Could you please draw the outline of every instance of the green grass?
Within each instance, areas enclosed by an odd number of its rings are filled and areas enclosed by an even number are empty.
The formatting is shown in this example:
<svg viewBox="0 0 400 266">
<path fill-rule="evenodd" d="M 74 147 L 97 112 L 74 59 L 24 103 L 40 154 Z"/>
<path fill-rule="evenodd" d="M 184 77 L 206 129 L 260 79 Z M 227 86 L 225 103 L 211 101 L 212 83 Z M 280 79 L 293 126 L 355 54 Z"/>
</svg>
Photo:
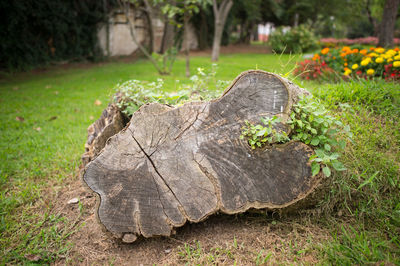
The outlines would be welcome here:
<svg viewBox="0 0 400 266">
<path fill-rule="evenodd" d="M 12 75 L 0 81 L 0 117 L 2 122 L 0 126 L 0 231 L 1 235 L 0 246 L 0 262 L 25 262 L 24 255 L 31 254 L 39 254 L 43 261 L 51 261 L 55 259 L 59 251 L 46 244 L 25 246 L 27 242 L 40 243 L 39 239 L 47 238 L 51 232 L 43 232 L 39 234 L 35 228 L 49 213 L 51 205 L 39 213 L 35 212 L 35 204 L 41 206 L 44 195 L 43 190 L 74 176 L 80 163 L 80 157 L 83 152 L 87 134 L 86 129 L 99 116 L 110 100 L 114 92 L 113 87 L 118 83 L 131 79 L 154 81 L 161 77 L 165 80 L 166 90 L 174 91 L 177 87 L 176 80 L 185 81 L 184 60 L 178 60 L 171 76 L 160 76 L 148 61 L 140 60 L 134 63 L 110 63 L 96 66 L 86 69 L 57 69 L 42 73 L 28 73 Z M 281 66 L 294 58 L 286 56 L 277 57 L 272 55 L 231 55 L 221 56 L 217 79 L 231 80 L 243 71 L 256 68 L 265 70 L 285 73 L 291 70 L 289 65 Z M 191 60 L 191 70 L 194 75 L 198 67 L 210 67 L 212 61 L 207 57 L 196 57 Z M 56 232 L 50 242 L 56 242 L 63 237 L 63 232 Z M 55 226 L 60 222 L 57 218 L 47 221 L 47 227 Z M 103 103 L 99 107 L 93 103 L 98 99 Z M 17 116 L 23 118 L 23 122 L 16 120 Z"/>
<path fill-rule="evenodd" d="M 159 76 L 149 62 L 142 60 L 132 63 L 108 63 L 87 68 L 55 69 L 41 73 L 28 73 L 12 75 L 0 81 L 0 197 L 0 264 L 9 263 L 20 264 L 29 262 L 26 255 L 38 255 L 41 263 L 51 263 L 61 256 L 68 256 L 68 236 L 79 228 L 66 218 L 51 213 L 53 205 L 51 200 L 56 190 L 67 179 L 75 178 L 86 139 L 86 129 L 100 114 L 110 100 L 116 84 L 131 79 L 154 81 L 158 78 L 163 78 L 168 91 L 177 90 L 176 80 L 185 81 L 184 60 L 179 59 L 170 76 Z M 322 84 L 297 81 L 302 86 L 310 89 L 344 122 L 351 126 L 354 138 L 342 155 L 348 171 L 333 174 L 331 187 L 320 207 L 325 215 L 323 219 L 315 216 L 315 222 L 327 227 L 332 232 L 333 242 L 323 244 L 320 248 L 322 261 L 340 264 L 362 264 L 382 262 L 399 263 L 400 207 L 400 134 L 399 119 L 400 85 L 384 83 L 378 80 L 331 84 Z M 256 54 L 221 55 L 217 79 L 232 80 L 241 72 L 250 69 L 260 69 L 285 74 L 291 71 L 296 57 Z M 200 243 L 193 246 L 185 246 L 179 253 L 182 261 L 190 263 L 199 260 L 198 255 L 204 253 Z M 191 70 L 194 75 L 197 67 L 209 67 L 211 63 L 208 57 L 196 57 L 191 59 Z M 207 256 L 210 263 L 218 256 L 230 257 L 231 247 L 223 250 L 211 250 Z M 267 251 L 260 250 L 250 260 L 257 264 L 268 260 L 270 255 Z M 99 106 L 93 104 L 97 99 L 103 103 Z M 15 117 L 24 117 L 23 123 Z"/>
</svg>

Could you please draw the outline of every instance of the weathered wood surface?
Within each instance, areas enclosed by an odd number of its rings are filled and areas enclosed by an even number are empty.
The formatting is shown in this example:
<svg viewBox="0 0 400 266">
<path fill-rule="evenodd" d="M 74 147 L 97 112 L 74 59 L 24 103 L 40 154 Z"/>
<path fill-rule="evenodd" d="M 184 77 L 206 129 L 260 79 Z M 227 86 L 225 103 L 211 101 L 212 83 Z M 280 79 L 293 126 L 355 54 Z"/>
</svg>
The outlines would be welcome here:
<svg viewBox="0 0 400 266">
<path fill-rule="evenodd" d="M 88 186 L 100 196 L 98 215 L 100 222 L 111 232 L 120 237 L 129 235 L 149 237 L 156 236 L 169 236 L 175 227 L 183 226 L 187 221 L 198 222 L 217 212 L 232 214 L 246 211 L 250 208 L 266 208 L 273 209 L 287 207 L 306 197 L 319 184 L 319 178 L 311 176 L 309 157 L 313 152 L 309 146 L 299 142 L 291 142 L 284 144 L 274 144 L 263 149 L 251 150 L 246 141 L 239 139 L 244 120 L 259 122 L 261 117 L 277 115 L 282 117 L 283 123 L 279 126 L 288 132 L 289 128 L 284 124 L 298 95 L 307 92 L 276 75 L 260 71 L 249 71 L 241 74 L 224 93 L 219 99 L 209 102 L 192 102 L 176 108 L 159 104 L 149 104 L 141 107 L 133 116 L 128 126 L 119 133 L 108 140 L 105 148 L 85 169 L 84 180 Z"/>
<path fill-rule="evenodd" d="M 85 152 L 82 156 L 82 160 L 83 166 L 86 166 L 92 159 L 96 157 L 105 146 L 107 140 L 112 136 L 116 134 L 122 130 L 125 126 L 129 120 L 119 109 L 116 105 L 112 103 L 103 111 L 101 117 L 88 127 L 88 134 L 87 141 L 85 144 Z M 118 94 L 114 96 L 118 98 Z"/>
</svg>

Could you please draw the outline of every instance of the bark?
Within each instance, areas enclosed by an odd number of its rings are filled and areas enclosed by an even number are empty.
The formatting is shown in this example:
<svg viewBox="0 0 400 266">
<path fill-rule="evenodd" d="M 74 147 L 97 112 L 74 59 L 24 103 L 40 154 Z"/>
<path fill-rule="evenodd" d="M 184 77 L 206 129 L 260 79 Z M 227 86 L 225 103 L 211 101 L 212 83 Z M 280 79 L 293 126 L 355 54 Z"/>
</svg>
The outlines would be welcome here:
<svg viewBox="0 0 400 266">
<path fill-rule="evenodd" d="M 121 131 L 126 125 L 129 120 L 114 104 L 110 104 L 102 113 L 101 117 L 97 120 L 91 125 L 87 128 L 88 134 L 87 141 L 85 144 L 85 152 L 82 156 L 83 167 L 85 166 L 96 157 L 105 146 L 108 139 Z"/>
<path fill-rule="evenodd" d="M 208 40 L 208 30 L 207 17 L 204 11 L 202 10 L 200 10 L 201 21 L 200 24 L 199 28 L 197 32 L 198 39 L 199 45 L 199 50 L 204 50 L 208 48 L 209 47 Z"/>
<path fill-rule="evenodd" d="M 380 30 L 378 34 L 378 46 L 385 47 L 393 46 L 394 31 L 396 19 L 398 11 L 398 7 L 400 2 L 400 0 L 386 0 L 384 8 L 382 20 L 380 26 Z"/>
<path fill-rule="evenodd" d="M 379 25 L 376 20 L 372 15 L 372 13 L 370 7 L 370 0 L 367 0 L 366 5 L 366 10 L 369 22 L 370 22 L 372 26 L 373 25 L 374 30 L 374 34 L 372 35 L 377 36 L 378 33 Z"/>
<path fill-rule="evenodd" d="M 186 68 L 186 77 L 190 77 L 190 59 L 189 54 L 190 46 L 189 48 L 190 43 L 189 36 L 189 20 L 190 18 L 189 13 L 190 12 L 186 11 L 184 13 L 184 25 L 185 43 L 185 50 Z"/>
<path fill-rule="evenodd" d="M 159 51 L 162 55 L 163 54 L 170 48 L 174 45 L 174 38 L 175 34 L 174 27 L 171 23 L 169 23 L 168 19 L 166 16 L 164 24 L 164 28 L 161 46 Z"/>
<path fill-rule="evenodd" d="M 175 228 L 183 225 L 187 222 L 198 222 L 217 212 L 232 214 L 243 212 L 251 208 L 262 209 L 279 209 L 296 206 L 311 196 L 320 183 L 321 176 L 312 177 L 309 158 L 314 152 L 309 146 L 299 142 L 291 142 L 284 144 L 273 144 L 263 149 L 252 150 L 245 140 L 240 140 L 241 128 L 246 120 L 259 123 L 260 117 L 277 115 L 281 117 L 282 123 L 278 126 L 289 133 L 290 128 L 285 123 L 299 95 L 307 92 L 277 75 L 261 71 L 249 71 L 241 74 L 224 93 L 219 99 L 209 102 L 191 102 L 178 107 L 173 107 L 154 103 L 142 106 L 133 116 L 128 126 L 107 141 L 106 146 L 98 156 L 86 166 L 83 178 L 87 185 L 100 196 L 100 202 L 97 212 L 100 222 L 113 234 L 129 242 L 135 241 L 137 237 L 169 236 Z"/>
<path fill-rule="evenodd" d="M 134 25 L 130 18 L 129 13 L 129 3 L 128 1 L 118 0 L 120 7 L 124 12 L 128 22 L 130 33 L 132 39 L 142 53 L 146 56 L 161 75 L 163 75 L 168 74 L 159 67 L 156 61 L 146 49 L 137 39 Z"/>
<path fill-rule="evenodd" d="M 147 0 L 144 0 L 145 9 L 144 11 L 146 18 L 148 26 L 149 42 L 149 54 L 152 54 L 154 50 L 154 37 L 153 22 L 153 18 L 154 16 L 152 8 L 148 2 Z"/>
<path fill-rule="evenodd" d="M 217 0 L 213 0 L 214 24 L 215 22 L 214 33 L 212 52 L 212 56 L 211 57 L 212 61 L 218 61 L 219 58 L 220 48 L 222 38 L 223 30 L 225 25 L 226 19 L 233 4 L 233 0 L 223 0 L 220 6 L 218 8 L 218 5 Z"/>
</svg>

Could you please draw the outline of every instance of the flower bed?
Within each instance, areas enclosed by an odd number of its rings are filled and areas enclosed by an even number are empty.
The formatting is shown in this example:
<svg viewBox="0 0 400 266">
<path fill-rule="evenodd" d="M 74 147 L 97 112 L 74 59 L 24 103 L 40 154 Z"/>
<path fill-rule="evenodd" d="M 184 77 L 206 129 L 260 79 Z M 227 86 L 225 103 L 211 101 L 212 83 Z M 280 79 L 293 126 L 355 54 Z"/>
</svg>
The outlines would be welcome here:
<svg viewBox="0 0 400 266">
<path fill-rule="evenodd" d="M 306 60 L 297 64 L 299 66 L 295 69 L 294 73 L 305 79 L 321 79 L 325 78 L 330 79 L 335 76 L 344 78 L 355 77 L 369 78 L 374 77 L 381 77 L 388 81 L 400 81 L 400 49 L 397 47 L 393 49 L 387 49 L 379 47 L 372 47 L 368 49 L 361 49 L 344 46 L 345 47 L 335 49 L 329 48 L 325 48 L 313 56 L 311 60 Z"/>
<path fill-rule="evenodd" d="M 364 38 L 349 39 L 345 38 L 341 39 L 331 38 L 323 38 L 319 40 L 320 44 L 325 47 L 335 47 L 339 45 L 353 45 L 357 44 L 362 45 L 377 45 L 378 43 L 378 38 L 376 37 L 362 37 Z M 399 45 L 400 43 L 400 39 L 398 38 L 394 38 L 394 44 Z"/>
</svg>

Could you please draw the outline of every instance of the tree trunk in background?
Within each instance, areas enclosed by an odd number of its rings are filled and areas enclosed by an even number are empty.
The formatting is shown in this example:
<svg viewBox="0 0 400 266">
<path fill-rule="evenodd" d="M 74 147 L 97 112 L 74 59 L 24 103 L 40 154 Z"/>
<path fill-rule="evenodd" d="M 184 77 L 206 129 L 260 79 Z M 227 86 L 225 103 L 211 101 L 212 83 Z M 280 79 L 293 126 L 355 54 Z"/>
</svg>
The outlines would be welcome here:
<svg viewBox="0 0 400 266">
<path fill-rule="evenodd" d="M 207 17 L 204 11 L 202 10 L 200 10 L 200 14 L 201 18 L 200 26 L 198 32 L 197 31 L 199 48 L 201 50 L 208 48 L 208 32 Z"/>
<path fill-rule="evenodd" d="M 161 46 L 159 51 L 162 55 L 163 54 L 170 48 L 174 45 L 174 40 L 175 36 L 174 27 L 171 23 L 170 24 L 167 17 L 165 20 Z"/>
<path fill-rule="evenodd" d="M 223 0 L 220 6 L 218 8 L 218 5 L 217 0 L 213 0 L 213 8 L 215 23 L 214 31 L 214 35 L 212 51 L 212 61 L 218 61 L 219 57 L 221 41 L 224 27 L 226 20 L 226 19 L 233 4 L 233 0 Z"/>
<path fill-rule="evenodd" d="M 144 0 L 145 8 L 145 14 L 148 25 L 149 43 L 149 45 L 148 50 L 150 54 L 152 54 L 154 50 L 154 39 L 153 20 L 153 13 L 152 8 L 148 2 L 147 0 Z"/>
<path fill-rule="evenodd" d="M 400 2 L 400 0 L 386 0 L 383 13 L 382 21 L 380 25 L 380 29 L 378 35 L 379 40 L 378 45 L 379 46 L 386 47 L 391 46 L 393 45 L 394 31 L 395 24 L 398 11 L 398 7 Z"/>
<path fill-rule="evenodd" d="M 190 63 L 189 52 L 190 46 L 189 48 L 190 43 L 189 36 L 189 15 L 188 11 L 185 11 L 184 16 L 184 30 L 185 48 L 186 66 L 186 77 L 190 77 Z"/>
</svg>

